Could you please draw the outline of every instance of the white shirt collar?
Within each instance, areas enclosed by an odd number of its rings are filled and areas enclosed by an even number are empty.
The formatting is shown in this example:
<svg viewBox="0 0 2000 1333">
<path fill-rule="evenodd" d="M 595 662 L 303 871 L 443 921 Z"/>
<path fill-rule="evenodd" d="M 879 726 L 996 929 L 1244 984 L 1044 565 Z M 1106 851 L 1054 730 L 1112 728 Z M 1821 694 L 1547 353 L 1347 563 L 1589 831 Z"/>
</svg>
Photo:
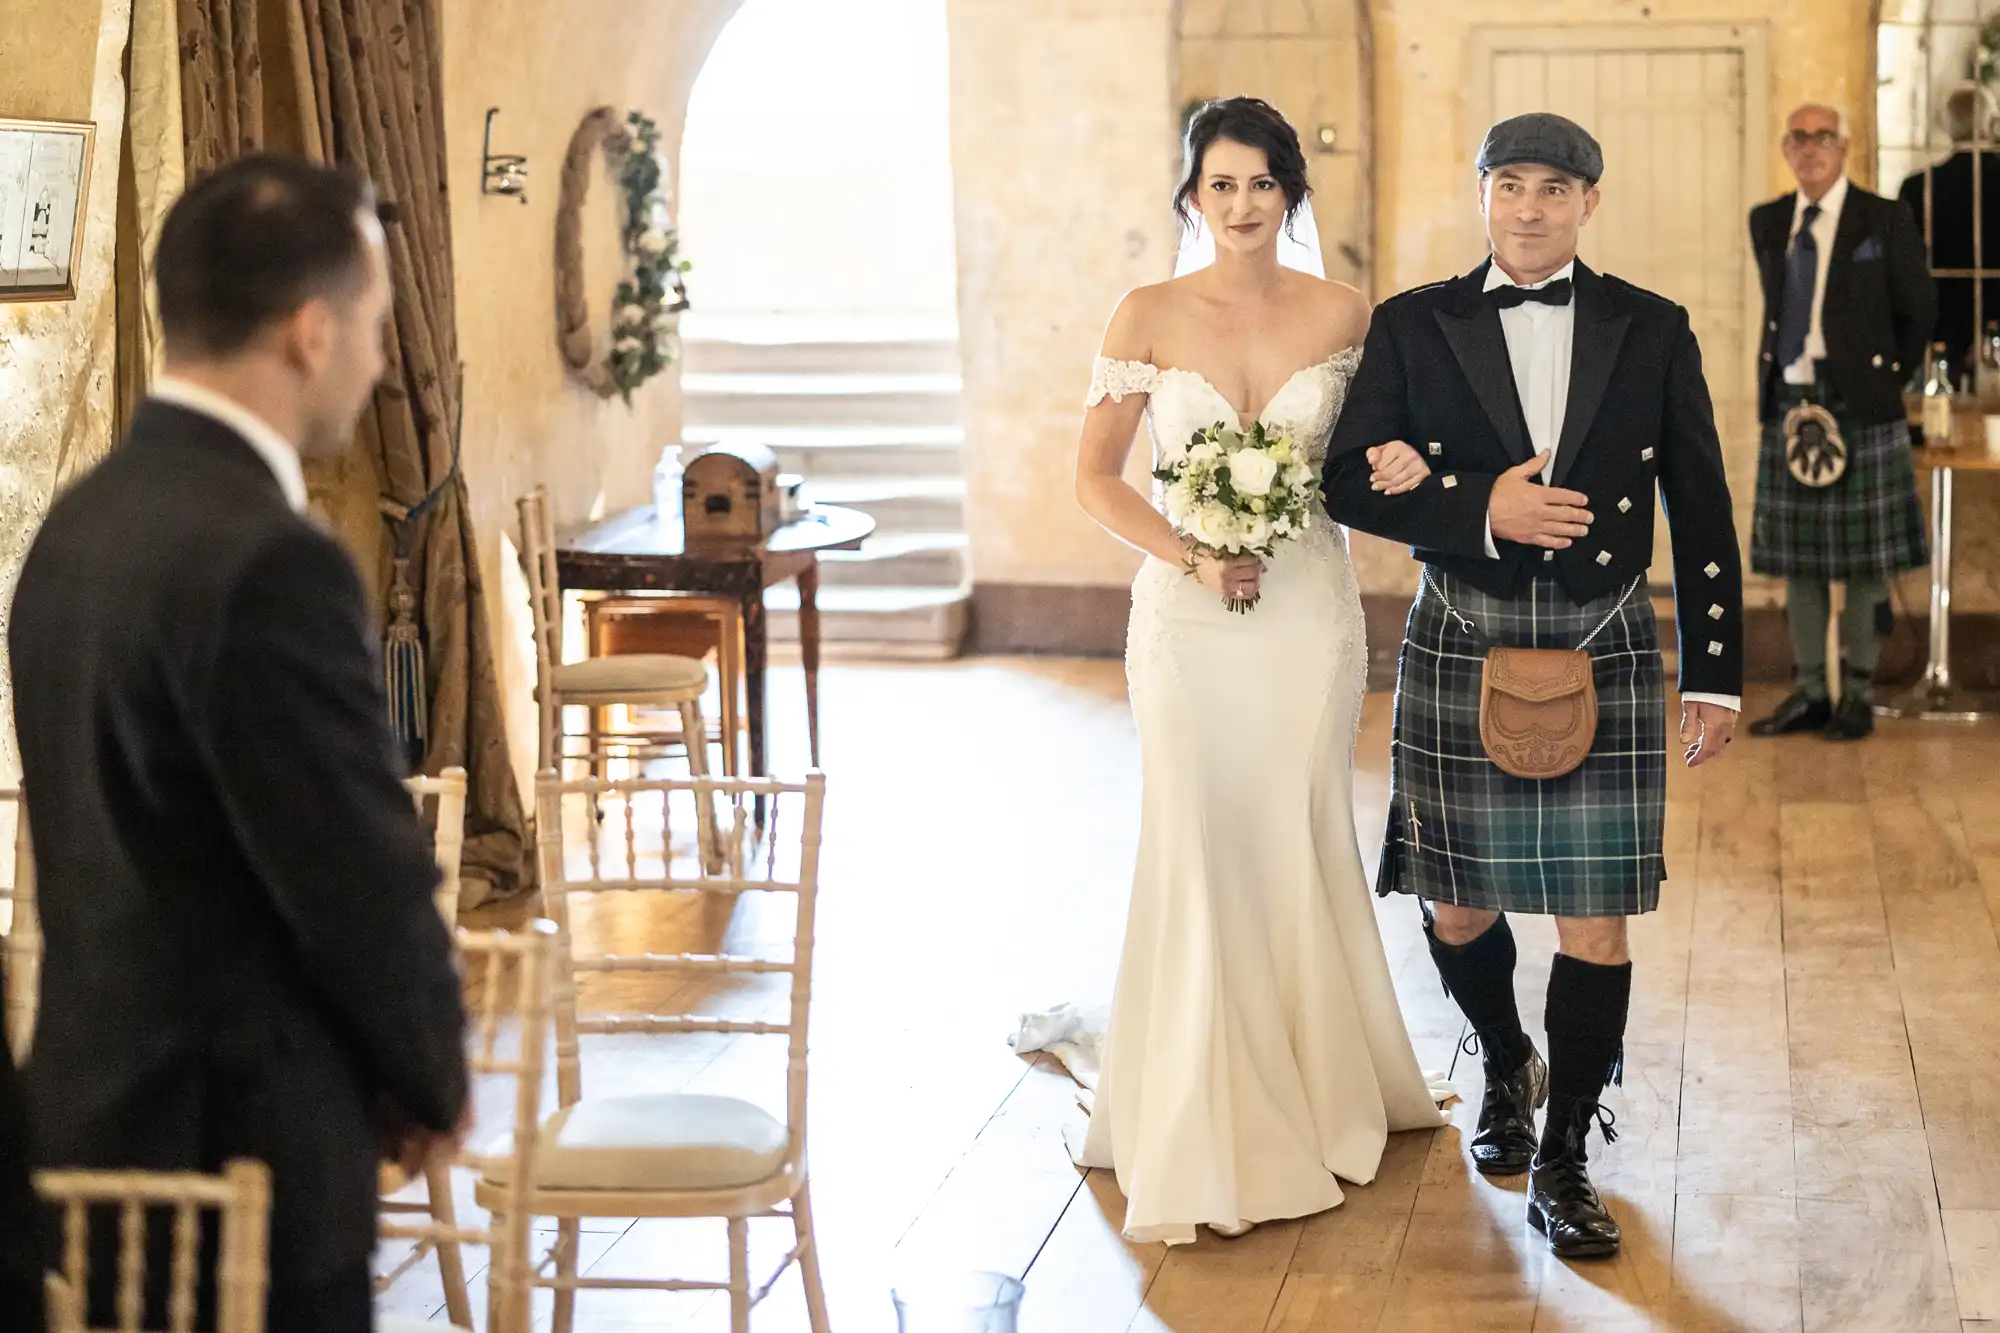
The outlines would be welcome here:
<svg viewBox="0 0 2000 1333">
<path fill-rule="evenodd" d="M 230 428 L 262 458 L 277 480 L 288 504 L 296 512 L 304 513 L 309 499 L 298 448 L 267 422 L 236 401 L 197 384 L 170 376 L 162 376 L 151 389 L 151 398 L 209 417 Z"/>
<path fill-rule="evenodd" d="M 1483 290 L 1491 291 L 1503 286 L 1520 286 L 1527 290 L 1535 290 L 1559 280 L 1572 279 L 1576 261 L 1573 259 L 1543 281 L 1529 284 L 1517 284 L 1496 260 L 1490 263 Z"/>
<path fill-rule="evenodd" d="M 1843 172 L 1818 201 L 1822 218 L 1837 219 L 1841 213 L 1850 182 Z M 1812 202 L 1807 199 L 1801 190 L 1795 193 L 1795 209 L 1792 229 L 1795 234 L 1802 221 L 1805 208 Z"/>
</svg>

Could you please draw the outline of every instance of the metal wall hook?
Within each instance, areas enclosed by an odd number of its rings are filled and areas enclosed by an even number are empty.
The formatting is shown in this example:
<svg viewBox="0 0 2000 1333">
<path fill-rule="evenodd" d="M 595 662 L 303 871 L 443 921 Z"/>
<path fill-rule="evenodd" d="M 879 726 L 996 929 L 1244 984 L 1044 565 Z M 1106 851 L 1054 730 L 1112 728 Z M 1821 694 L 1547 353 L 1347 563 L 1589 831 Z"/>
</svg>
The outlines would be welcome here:
<svg viewBox="0 0 2000 1333">
<path fill-rule="evenodd" d="M 525 205 L 528 169 L 526 156 L 514 154 L 496 154 L 491 151 L 492 124 L 498 113 L 498 107 L 491 107 L 486 114 L 482 164 L 481 194 L 512 197 Z"/>
</svg>

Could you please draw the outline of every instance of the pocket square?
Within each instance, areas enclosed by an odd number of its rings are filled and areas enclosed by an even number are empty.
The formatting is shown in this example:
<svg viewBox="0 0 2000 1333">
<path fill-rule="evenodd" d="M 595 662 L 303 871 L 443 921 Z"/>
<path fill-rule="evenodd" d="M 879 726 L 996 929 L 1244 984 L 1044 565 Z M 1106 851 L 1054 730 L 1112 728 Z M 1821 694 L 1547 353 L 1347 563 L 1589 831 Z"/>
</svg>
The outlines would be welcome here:
<svg viewBox="0 0 2000 1333">
<path fill-rule="evenodd" d="M 1854 262 L 1877 262 L 1883 258 L 1883 247 L 1879 237 L 1869 236 L 1854 250 L 1853 257 Z"/>
</svg>

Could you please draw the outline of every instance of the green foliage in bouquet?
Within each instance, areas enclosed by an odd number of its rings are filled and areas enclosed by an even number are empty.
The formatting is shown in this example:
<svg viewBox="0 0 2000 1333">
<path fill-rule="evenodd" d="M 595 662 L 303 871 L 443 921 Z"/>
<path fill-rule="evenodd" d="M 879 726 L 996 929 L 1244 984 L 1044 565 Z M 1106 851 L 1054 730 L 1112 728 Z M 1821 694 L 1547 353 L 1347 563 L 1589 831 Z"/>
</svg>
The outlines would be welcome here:
<svg viewBox="0 0 2000 1333">
<path fill-rule="evenodd" d="M 1243 431 L 1218 423 L 1193 433 L 1186 445 L 1163 446 L 1154 477 L 1162 486 L 1163 510 L 1174 527 L 1201 550 L 1215 556 L 1272 556 L 1279 545 L 1309 529 L 1322 509 L 1320 476 L 1288 433 L 1254 422 Z M 1254 603 L 1231 599 L 1229 609 L 1244 612 Z"/>
</svg>

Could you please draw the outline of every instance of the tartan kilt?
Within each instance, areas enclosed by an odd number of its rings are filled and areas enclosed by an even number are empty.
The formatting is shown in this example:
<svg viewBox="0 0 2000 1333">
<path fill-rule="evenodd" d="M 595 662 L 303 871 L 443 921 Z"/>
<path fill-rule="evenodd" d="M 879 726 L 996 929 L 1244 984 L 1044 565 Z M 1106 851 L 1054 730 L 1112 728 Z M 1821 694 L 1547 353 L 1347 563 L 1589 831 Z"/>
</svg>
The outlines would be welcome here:
<svg viewBox="0 0 2000 1333">
<path fill-rule="evenodd" d="M 1653 608 L 1641 586 L 1590 644 L 1600 715 L 1592 749 L 1580 767 L 1559 778 L 1539 782 L 1505 774 L 1485 755 L 1477 725 L 1486 645 L 1452 621 L 1427 583 L 1411 609 L 1399 665 L 1391 749 L 1392 798 L 1376 889 L 1469 908 L 1572 917 L 1635 915 L 1655 910 L 1665 875 L 1663 841 L 1666 796 L 1667 728 L 1664 671 Z M 1618 592 L 1578 607 L 1553 580 L 1536 579 L 1518 599 L 1495 598 L 1434 568 L 1429 571 L 1446 597 L 1493 645 L 1574 649 L 1617 604 Z"/>
<path fill-rule="evenodd" d="M 1928 560 L 1925 520 L 1918 494 L 1908 428 L 1901 421 L 1868 425 L 1841 418 L 1838 425 L 1850 451 L 1847 471 L 1835 485 L 1816 489 L 1797 482 L 1785 464 L 1782 419 L 1765 424 L 1760 449 L 1751 545 L 1751 569 L 1758 574 L 1827 581 L 1890 575 L 1925 565 Z"/>
</svg>

